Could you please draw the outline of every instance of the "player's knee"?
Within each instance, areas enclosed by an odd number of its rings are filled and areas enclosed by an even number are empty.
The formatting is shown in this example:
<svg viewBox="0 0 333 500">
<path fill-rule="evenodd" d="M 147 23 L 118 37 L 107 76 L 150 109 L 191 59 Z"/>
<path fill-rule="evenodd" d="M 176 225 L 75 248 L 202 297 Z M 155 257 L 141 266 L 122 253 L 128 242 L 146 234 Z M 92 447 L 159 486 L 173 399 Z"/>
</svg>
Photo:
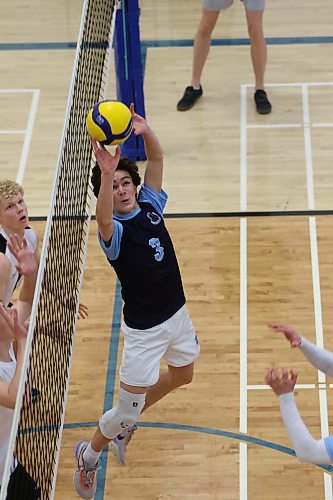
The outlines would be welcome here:
<svg viewBox="0 0 333 500">
<path fill-rule="evenodd" d="M 209 25 L 205 24 L 201 24 L 198 28 L 196 36 L 199 38 L 210 38 L 212 34 L 214 26 Z"/>
<path fill-rule="evenodd" d="M 146 394 L 136 394 L 130 393 L 120 388 L 118 402 L 117 406 L 103 414 L 99 422 L 99 426 L 102 433 L 106 438 L 111 439 L 123 430 L 131 426 L 137 422 L 144 406 Z"/>
<path fill-rule="evenodd" d="M 212 19 L 213 20 L 209 19 L 202 18 L 200 22 L 198 27 L 196 36 L 203 38 L 211 37 L 214 28 L 216 23 L 216 20 Z"/>
<path fill-rule="evenodd" d="M 264 40 L 263 31 L 262 26 L 257 24 L 258 23 L 249 23 L 248 26 L 248 33 L 251 40 L 251 41 L 256 40 Z"/>
</svg>

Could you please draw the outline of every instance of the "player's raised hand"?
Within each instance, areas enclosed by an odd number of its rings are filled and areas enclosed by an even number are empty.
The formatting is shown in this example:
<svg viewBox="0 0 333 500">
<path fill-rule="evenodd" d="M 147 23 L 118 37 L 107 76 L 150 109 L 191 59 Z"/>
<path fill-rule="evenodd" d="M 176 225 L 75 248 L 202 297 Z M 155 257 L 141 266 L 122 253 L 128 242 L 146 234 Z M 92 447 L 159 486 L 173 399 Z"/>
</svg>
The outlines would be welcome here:
<svg viewBox="0 0 333 500">
<path fill-rule="evenodd" d="M 10 251 L 15 257 L 17 261 L 16 267 L 20 274 L 26 276 L 30 276 L 37 272 L 38 264 L 34 253 L 29 247 L 27 243 L 26 238 L 20 239 L 17 234 L 9 235 L 8 247 Z"/>
<path fill-rule="evenodd" d="M 284 368 L 271 368 L 266 371 L 265 380 L 266 384 L 270 386 L 273 390 L 277 396 L 288 393 L 293 392 L 297 379 L 298 373 L 292 369 Z"/>
<path fill-rule="evenodd" d="M 14 338 L 18 341 L 26 339 L 27 335 L 27 328 L 20 324 L 18 318 L 18 314 L 17 310 L 13 307 L 14 308 L 6 308 L 0 301 L 0 316 L 12 332 Z"/>
<path fill-rule="evenodd" d="M 136 136 L 139 135 L 143 134 L 148 129 L 148 125 L 145 119 L 141 116 L 134 112 L 134 106 L 133 102 L 130 106 L 130 110 L 132 114 L 133 127 L 133 131 Z"/>
<path fill-rule="evenodd" d="M 292 327 L 284 324 L 276 323 L 269 323 L 268 326 L 274 331 L 283 333 L 285 337 L 290 343 L 291 347 L 295 348 L 299 346 L 301 341 L 301 335 Z"/>
<path fill-rule="evenodd" d="M 95 157 L 98 164 L 102 173 L 102 174 L 106 175 L 111 173 L 115 171 L 118 165 L 120 158 L 121 150 L 119 146 L 116 147 L 115 153 L 113 156 L 103 145 L 91 137 L 91 141 Z"/>
</svg>

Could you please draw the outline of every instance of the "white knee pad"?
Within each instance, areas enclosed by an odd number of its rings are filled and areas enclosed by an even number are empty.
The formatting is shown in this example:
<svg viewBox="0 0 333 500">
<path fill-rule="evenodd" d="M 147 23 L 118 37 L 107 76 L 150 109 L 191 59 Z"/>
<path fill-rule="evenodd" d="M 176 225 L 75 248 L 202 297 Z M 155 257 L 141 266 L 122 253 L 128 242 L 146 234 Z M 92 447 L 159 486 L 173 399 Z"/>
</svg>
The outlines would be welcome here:
<svg viewBox="0 0 333 500">
<path fill-rule="evenodd" d="M 103 414 L 99 422 L 100 430 L 104 436 L 110 440 L 128 427 L 136 423 L 138 420 L 145 403 L 146 393 L 142 394 L 137 394 L 131 393 L 120 388 L 117 406 Z"/>
</svg>

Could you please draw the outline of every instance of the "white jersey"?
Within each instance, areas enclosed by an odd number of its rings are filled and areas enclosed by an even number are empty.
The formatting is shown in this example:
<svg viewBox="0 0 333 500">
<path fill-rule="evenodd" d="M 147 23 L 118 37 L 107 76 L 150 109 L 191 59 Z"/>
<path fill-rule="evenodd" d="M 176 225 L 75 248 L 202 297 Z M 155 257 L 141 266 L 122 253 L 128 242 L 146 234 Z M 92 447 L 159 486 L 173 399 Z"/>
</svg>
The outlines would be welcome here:
<svg viewBox="0 0 333 500">
<path fill-rule="evenodd" d="M 8 446 L 9 438 L 14 410 L 6 407 L 0 406 L 0 485 L 1 485 Z M 0 380 L 1 380 L 9 384 L 12 380 L 14 376 L 16 368 L 16 361 L 12 346 L 11 345 L 9 352 L 10 357 L 12 361 L 6 362 L 0 361 Z"/>
<path fill-rule="evenodd" d="M 11 299 L 14 291 L 21 281 L 22 277 L 16 268 L 17 261 L 13 254 L 9 251 L 7 243 L 9 237 L 1 227 L 0 232 L 0 252 L 4 254 L 9 260 L 11 265 L 10 276 L 6 286 L 5 292 L 4 303 L 7 306 Z M 29 247 L 34 253 L 37 248 L 37 238 L 35 232 L 29 227 L 25 229 L 25 233 L 24 235 L 27 241 Z"/>
</svg>

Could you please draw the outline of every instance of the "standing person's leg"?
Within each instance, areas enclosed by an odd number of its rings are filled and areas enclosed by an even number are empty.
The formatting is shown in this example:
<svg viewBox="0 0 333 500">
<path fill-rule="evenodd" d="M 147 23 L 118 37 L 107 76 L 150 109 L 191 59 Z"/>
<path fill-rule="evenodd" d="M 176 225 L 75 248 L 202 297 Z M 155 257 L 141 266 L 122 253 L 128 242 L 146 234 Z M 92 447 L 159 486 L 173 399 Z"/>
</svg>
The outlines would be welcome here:
<svg viewBox="0 0 333 500">
<path fill-rule="evenodd" d="M 209 52 L 212 32 L 215 27 L 221 8 L 212 6 L 217 10 L 210 10 L 210 4 L 214 4 L 214 1 L 210 0 L 204 0 L 201 18 L 199 23 L 194 42 L 192 69 L 192 76 L 191 85 L 186 88 L 182 99 L 178 102 L 177 107 L 178 111 L 185 111 L 191 108 L 202 94 L 202 88 L 200 83 L 202 71 Z M 219 0 L 216 3 L 220 4 Z M 208 8 L 205 7 L 207 3 Z"/>
<path fill-rule="evenodd" d="M 258 113 L 263 114 L 267 114 L 271 112 L 271 105 L 267 98 L 264 88 L 264 79 L 267 57 L 267 48 L 263 30 L 263 17 L 265 4 L 265 0 L 243 0 L 245 5 L 248 30 L 251 43 L 251 57 L 255 80 L 255 92 L 254 97 Z"/>
<path fill-rule="evenodd" d="M 203 8 L 201 18 L 195 37 L 193 49 L 192 76 L 191 85 L 195 88 L 199 88 L 203 69 L 205 63 L 210 49 L 211 40 L 211 36 L 219 15 L 219 11 L 214 11 Z"/>
</svg>

